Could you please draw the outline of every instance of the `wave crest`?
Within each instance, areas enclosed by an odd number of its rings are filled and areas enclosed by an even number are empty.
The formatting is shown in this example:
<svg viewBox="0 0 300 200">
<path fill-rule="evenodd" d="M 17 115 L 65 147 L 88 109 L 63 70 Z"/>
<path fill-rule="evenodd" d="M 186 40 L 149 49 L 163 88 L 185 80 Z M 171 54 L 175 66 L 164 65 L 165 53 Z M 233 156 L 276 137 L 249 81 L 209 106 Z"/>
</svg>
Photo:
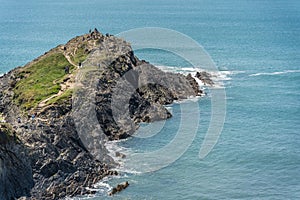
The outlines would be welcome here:
<svg viewBox="0 0 300 200">
<path fill-rule="evenodd" d="M 290 73 L 299 73 L 300 71 L 300 70 L 283 70 L 285 71 L 270 72 L 266 72 L 251 74 L 248 76 L 267 76 L 278 75 Z"/>
<path fill-rule="evenodd" d="M 242 73 L 245 73 L 245 71 L 230 71 L 226 70 L 214 71 L 210 71 L 202 69 L 198 67 L 178 67 L 172 66 L 158 65 L 154 65 L 158 68 L 165 72 L 179 73 L 182 74 L 187 75 L 190 73 L 195 79 L 200 87 L 201 88 L 203 88 L 205 85 L 202 81 L 195 77 L 196 73 L 198 72 L 205 71 L 211 74 L 212 75 L 211 79 L 213 80 L 215 84 L 213 87 L 216 88 L 223 88 L 224 86 L 223 80 L 224 81 L 228 81 L 232 79 L 230 76 Z"/>
</svg>

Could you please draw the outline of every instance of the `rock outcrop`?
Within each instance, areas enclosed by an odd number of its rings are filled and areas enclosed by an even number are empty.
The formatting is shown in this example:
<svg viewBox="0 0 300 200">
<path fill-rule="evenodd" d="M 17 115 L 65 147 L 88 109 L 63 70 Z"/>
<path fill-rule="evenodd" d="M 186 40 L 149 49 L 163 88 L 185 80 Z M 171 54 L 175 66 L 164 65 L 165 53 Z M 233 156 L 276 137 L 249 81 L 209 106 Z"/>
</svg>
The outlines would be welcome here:
<svg viewBox="0 0 300 200">
<path fill-rule="evenodd" d="M 30 195 L 30 191 L 34 184 L 32 174 L 32 170 L 30 164 L 30 160 L 26 154 L 26 149 L 23 144 L 19 142 L 15 136 L 11 135 L 13 131 L 11 127 L 7 124 L 0 124 L 0 184 L 1 182 L 0 191 L 0 199 L 13 199 L 20 196 Z"/>
<path fill-rule="evenodd" d="M 212 77 L 210 73 L 203 71 L 202 72 L 198 72 L 196 73 L 196 77 L 200 80 L 206 85 L 210 85 L 210 86 L 214 85 L 214 82 L 212 81 Z"/>
<path fill-rule="evenodd" d="M 105 141 L 126 138 L 133 134 L 138 127 L 140 122 L 150 122 L 169 118 L 171 115 L 163 105 L 170 104 L 175 100 L 183 99 L 201 94 L 197 82 L 190 76 L 163 72 L 147 62 L 139 60 L 134 54 L 129 43 L 110 35 L 103 35 L 96 30 L 89 33 L 72 39 L 67 44 L 56 47 L 23 67 L 16 68 L 0 78 L 0 112 L 15 134 L 8 137 L 1 133 L 0 142 L 0 199 L 10 199 L 22 197 L 26 199 L 60 199 L 66 197 L 94 193 L 90 188 L 105 176 L 117 175 L 116 171 L 111 170 L 115 164 L 112 158 L 108 156 L 107 151 L 104 146 Z M 99 132 L 89 121 L 93 116 L 100 128 Z M 42 67 L 47 66 L 48 62 L 52 62 L 43 74 Z M 70 74 L 64 71 L 66 65 L 70 66 Z M 85 137 L 81 137 L 84 131 Z M 75 88 L 79 85 L 81 89 Z M 25 85 L 29 83 L 33 85 Z"/>
<path fill-rule="evenodd" d="M 120 192 L 128 187 L 129 185 L 128 181 L 121 183 L 116 186 L 117 187 L 112 188 L 112 190 L 107 194 L 110 196 L 111 196 L 119 192 Z"/>
</svg>

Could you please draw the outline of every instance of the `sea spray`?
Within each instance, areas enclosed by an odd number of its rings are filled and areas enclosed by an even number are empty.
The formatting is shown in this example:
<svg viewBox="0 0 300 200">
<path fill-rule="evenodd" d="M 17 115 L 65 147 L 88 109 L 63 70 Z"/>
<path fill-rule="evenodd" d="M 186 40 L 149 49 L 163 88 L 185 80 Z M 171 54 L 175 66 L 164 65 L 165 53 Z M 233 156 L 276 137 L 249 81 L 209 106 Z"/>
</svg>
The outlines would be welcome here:
<svg viewBox="0 0 300 200">
<path fill-rule="evenodd" d="M 299 73 L 300 71 L 300 70 L 284 70 L 284 71 L 268 72 L 263 72 L 251 74 L 248 76 L 267 76 L 278 75 L 292 73 Z"/>
</svg>

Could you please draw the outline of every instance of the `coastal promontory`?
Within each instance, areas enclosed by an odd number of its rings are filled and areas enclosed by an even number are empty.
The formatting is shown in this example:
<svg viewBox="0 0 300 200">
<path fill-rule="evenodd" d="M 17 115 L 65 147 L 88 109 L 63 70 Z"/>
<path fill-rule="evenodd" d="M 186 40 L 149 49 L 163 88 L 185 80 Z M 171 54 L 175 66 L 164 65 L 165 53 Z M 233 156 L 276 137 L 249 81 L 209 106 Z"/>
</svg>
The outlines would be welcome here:
<svg viewBox="0 0 300 200">
<path fill-rule="evenodd" d="M 91 188 L 104 177 L 116 175 L 119 173 L 113 170 L 116 163 L 109 155 L 104 145 L 105 141 L 123 139 L 129 137 L 137 130 L 141 122 L 151 122 L 172 117 L 171 113 L 163 105 L 171 104 L 176 100 L 180 100 L 199 95 L 202 93 L 193 76 L 164 72 L 147 62 L 136 57 L 131 47 L 130 43 L 109 34 L 102 34 L 95 29 L 89 33 L 73 38 L 65 44 L 57 46 L 24 66 L 16 68 L 0 77 L 0 199 L 7 200 L 18 198 L 29 199 L 55 199 L 95 193 Z M 93 127 L 89 122 L 90 108 L 101 130 L 95 136 Z M 98 144 L 90 144 L 89 138 L 94 138 L 98 136 L 102 139 Z M 86 135 L 87 140 L 82 139 L 82 129 Z M 81 115 L 77 114 L 78 107 Z M 92 101 L 86 101 L 89 97 Z M 92 103 L 92 107 L 87 103 Z"/>
</svg>

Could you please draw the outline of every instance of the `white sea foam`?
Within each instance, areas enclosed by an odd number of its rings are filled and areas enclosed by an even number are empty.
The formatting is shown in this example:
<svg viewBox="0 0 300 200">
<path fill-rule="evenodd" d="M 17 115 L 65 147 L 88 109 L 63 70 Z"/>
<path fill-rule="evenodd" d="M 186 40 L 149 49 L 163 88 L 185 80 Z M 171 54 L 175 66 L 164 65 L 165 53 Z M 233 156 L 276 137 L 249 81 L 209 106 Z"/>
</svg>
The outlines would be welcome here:
<svg viewBox="0 0 300 200">
<path fill-rule="evenodd" d="M 109 180 L 103 179 L 102 181 L 95 184 L 94 186 L 98 192 L 103 193 L 103 194 L 106 193 L 112 189 L 113 187 L 106 182 Z"/>
<path fill-rule="evenodd" d="M 109 153 L 108 155 L 112 157 L 115 161 L 120 162 L 123 160 L 121 158 L 116 156 L 116 152 L 119 152 L 126 155 L 126 148 L 122 147 L 119 145 L 117 144 L 121 141 L 109 141 L 105 143 L 105 146 Z M 120 140 L 123 141 L 125 140 Z"/>
<path fill-rule="evenodd" d="M 157 65 L 156 67 L 166 72 L 180 73 L 186 75 L 190 73 L 195 79 L 200 87 L 201 88 L 203 88 L 205 85 L 202 81 L 195 77 L 196 73 L 198 72 L 205 71 L 211 74 L 212 75 L 212 79 L 215 83 L 214 88 L 222 88 L 225 86 L 224 85 L 223 81 L 227 81 L 232 79 L 230 76 L 242 73 L 245 73 L 245 71 L 230 71 L 226 70 L 218 71 L 219 70 L 214 71 L 208 70 L 204 70 L 199 67 L 181 67 L 169 66 Z"/>
<path fill-rule="evenodd" d="M 123 178 L 127 176 L 127 174 L 141 174 L 141 172 L 128 168 L 125 164 L 130 155 L 134 153 L 133 150 L 123 147 L 118 144 L 125 141 L 123 139 L 118 141 L 109 141 L 105 143 L 105 146 L 108 151 L 108 155 L 111 156 L 118 165 L 114 170 L 117 170 L 121 175 L 110 177 L 105 177 L 102 181 L 97 183 L 95 186 L 101 194 L 106 194 L 113 188 L 108 183 L 111 178 Z M 186 75 L 190 73 L 195 79 L 199 85 L 201 89 L 205 89 L 207 86 L 202 81 L 195 77 L 196 73 L 204 70 L 197 68 L 190 67 L 186 67 L 180 68 L 182 67 L 168 66 L 156 66 L 160 69 L 166 72 L 180 73 Z M 217 71 L 213 72 L 211 71 L 207 71 L 212 75 L 212 79 L 215 83 L 214 87 L 223 87 L 223 80 L 230 80 L 230 75 L 235 74 L 235 72 L 225 71 Z M 200 96 L 192 96 L 187 99 L 179 101 L 174 101 L 174 103 L 183 103 L 192 101 L 195 102 L 199 101 Z M 123 158 L 116 156 L 116 152 L 118 152 L 125 155 L 125 158 Z M 172 112 L 172 106 L 169 105 L 165 107 Z"/>
<path fill-rule="evenodd" d="M 157 65 L 155 66 L 165 72 L 180 73 L 186 75 L 189 73 L 191 73 L 199 71 L 203 71 L 198 68 L 190 67 L 183 67 L 167 66 Z"/>
<path fill-rule="evenodd" d="M 165 106 L 164 106 L 172 115 L 173 109 L 173 107 L 169 105 Z"/>
<path fill-rule="evenodd" d="M 278 75 L 290 73 L 299 73 L 300 71 L 300 70 L 283 70 L 285 71 L 270 72 L 266 72 L 251 74 L 248 76 L 267 76 Z"/>
<path fill-rule="evenodd" d="M 180 100 L 175 100 L 174 103 L 177 104 L 181 104 L 191 102 L 198 102 L 201 97 L 202 96 L 190 96 L 189 98 Z"/>
<path fill-rule="evenodd" d="M 110 176 L 106 176 L 99 182 L 93 185 L 93 188 L 86 187 L 86 189 L 92 191 L 96 191 L 97 193 L 97 197 L 103 196 L 107 196 L 108 192 L 112 190 L 113 186 L 111 186 L 108 182 L 113 178 L 117 178 L 121 176 L 113 176 L 115 177 Z M 66 200 L 77 200 L 94 199 L 95 197 L 95 195 L 83 195 L 85 196 L 71 197 L 67 197 Z"/>
<path fill-rule="evenodd" d="M 110 141 L 106 142 L 105 146 L 109 153 L 107 154 L 112 157 L 115 162 L 118 163 L 118 166 L 117 166 L 113 169 L 116 170 L 119 172 L 131 174 L 141 174 L 141 172 L 134 170 L 126 168 L 125 169 L 125 164 L 127 156 L 133 153 L 131 149 L 126 148 L 119 145 L 118 143 L 123 142 L 126 140 L 130 139 L 128 137 L 127 139 L 116 141 Z M 116 152 L 118 152 L 125 155 L 125 158 L 123 158 L 116 156 Z M 126 174 L 123 174 L 122 177 L 126 176 Z M 114 176 L 114 178 L 118 178 L 118 176 Z"/>
<path fill-rule="evenodd" d="M 124 173 L 138 175 L 142 174 L 142 172 L 127 168 L 126 169 L 123 165 L 122 167 L 117 168 L 118 171 Z M 123 175 L 123 177 L 126 177 L 126 175 Z"/>
<path fill-rule="evenodd" d="M 192 74 L 192 76 L 193 76 L 200 87 L 200 88 L 204 86 L 204 84 L 200 79 L 195 76 L 195 74 Z"/>
</svg>

